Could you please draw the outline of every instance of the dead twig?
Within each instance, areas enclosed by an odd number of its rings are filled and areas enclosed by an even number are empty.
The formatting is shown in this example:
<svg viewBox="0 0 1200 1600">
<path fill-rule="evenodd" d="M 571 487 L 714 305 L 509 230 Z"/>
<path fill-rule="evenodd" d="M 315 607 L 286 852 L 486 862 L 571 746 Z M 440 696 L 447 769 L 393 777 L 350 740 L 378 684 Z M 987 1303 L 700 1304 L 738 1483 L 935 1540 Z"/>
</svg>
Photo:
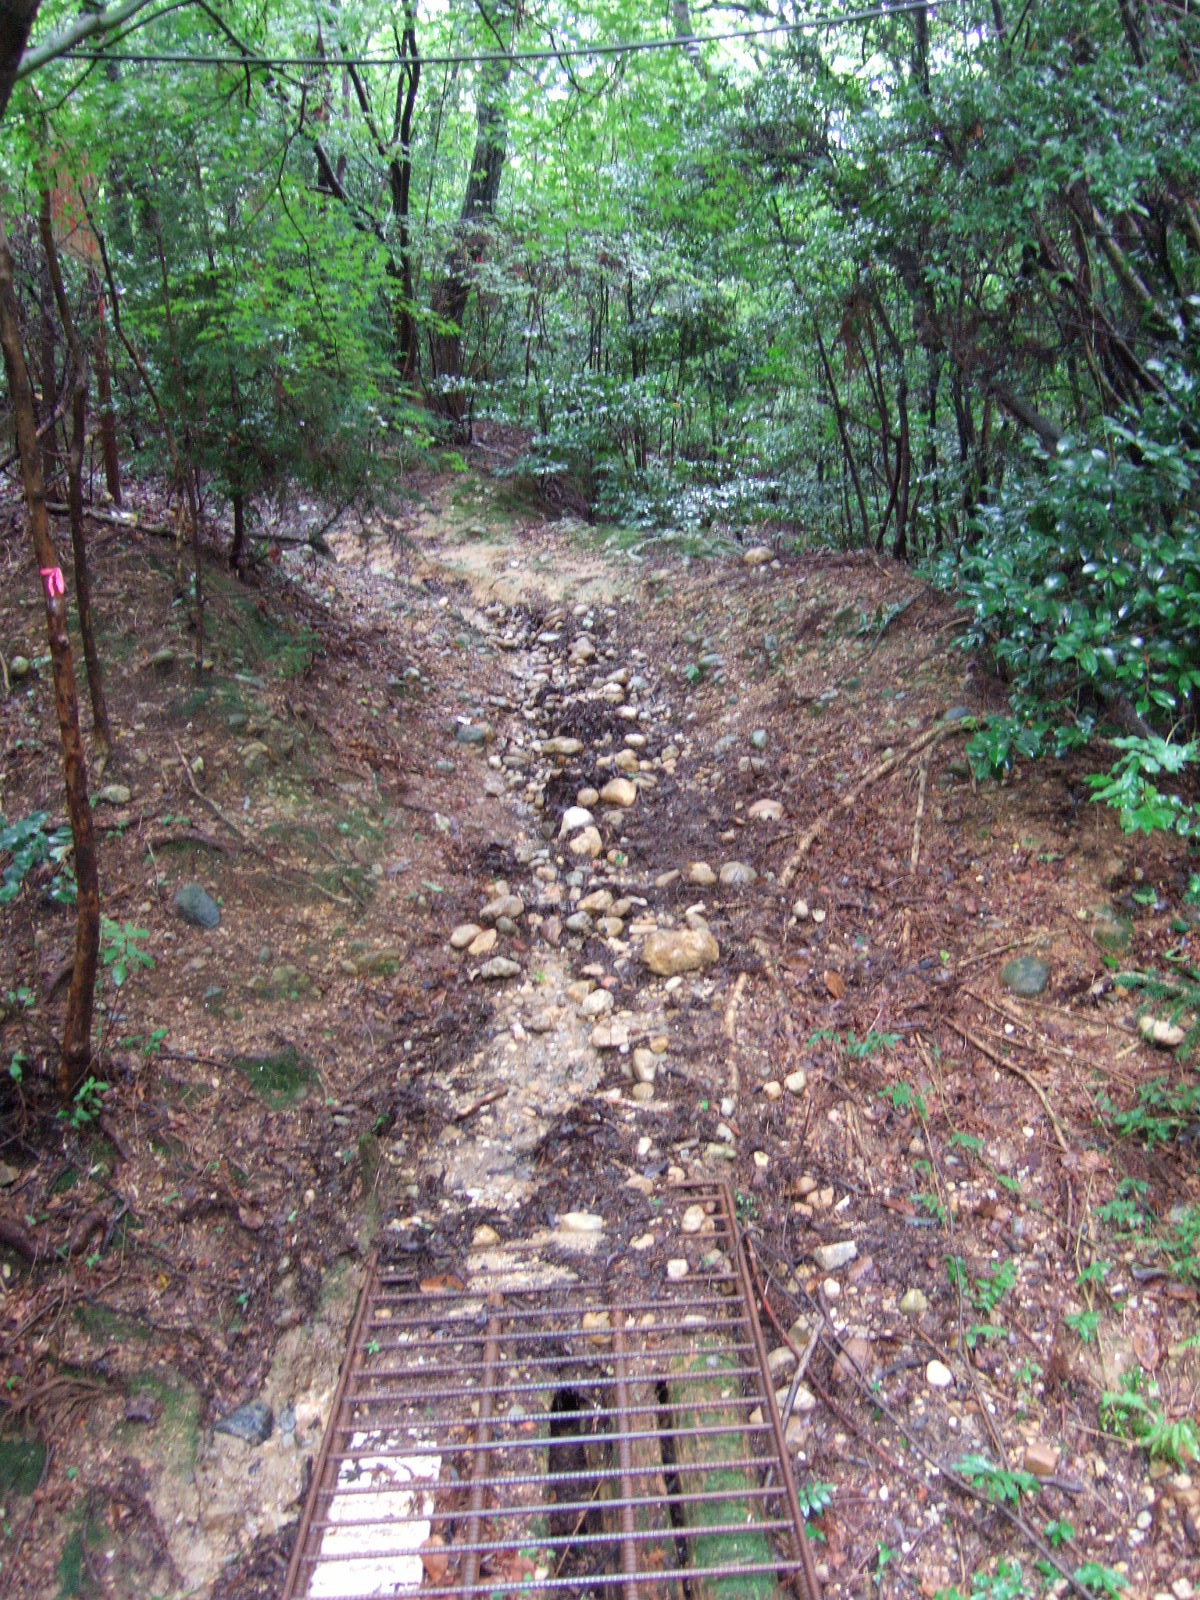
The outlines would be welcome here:
<svg viewBox="0 0 1200 1600">
<path fill-rule="evenodd" d="M 957 963 L 955 969 L 956 973 L 964 971 L 966 968 L 977 965 L 994 957 L 1036 942 L 1044 936 L 1038 932 L 1018 940 L 1014 940 L 998 947 L 994 947 L 969 957 Z"/>
<path fill-rule="evenodd" d="M 244 832 L 239 826 L 218 804 L 202 791 L 196 782 L 193 772 L 177 741 L 173 742 L 182 768 L 191 789 L 196 798 L 213 813 L 222 824 L 226 826 L 243 845 L 264 859 L 268 859 L 267 852 Z"/>
<path fill-rule="evenodd" d="M 1082 1600 L 1095 1600 L 1094 1592 L 1079 1581 L 1055 1551 L 1020 1512 L 989 1495 L 987 1491 L 938 1459 L 907 1429 L 845 1345 L 833 1324 L 822 1296 L 817 1305 L 829 1343 L 839 1352 L 871 1406 L 883 1414 L 906 1442 L 909 1450 L 937 1472 L 948 1485 L 959 1493 L 1002 1515 L 1065 1581 L 1070 1591 Z M 819 1395 L 839 1419 L 853 1426 L 840 1410 L 818 1390 Z M 892 1462 L 876 1447 L 892 1469 L 911 1477 L 899 1464 Z"/>
<path fill-rule="evenodd" d="M 502 1099 L 508 1092 L 507 1086 L 500 1086 L 493 1089 L 481 1097 L 469 1106 L 453 1114 L 451 1120 L 460 1125 L 482 1109 Z"/>
<path fill-rule="evenodd" d="M 735 981 L 732 993 L 724 1014 L 723 1023 L 723 1031 L 730 1047 L 731 1092 L 736 1098 L 740 1088 L 740 1076 L 736 1058 L 736 1049 L 737 1013 L 748 983 L 748 974 L 742 971 Z"/>
<path fill-rule="evenodd" d="M 963 1027 L 952 1019 L 945 1018 L 946 1024 L 963 1039 L 999 1067 L 1020 1078 L 1036 1095 L 1052 1127 L 1056 1141 L 1064 1154 L 1068 1154 L 1070 1149 L 1059 1121 L 1051 1107 L 1044 1091 L 1032 1076 L 1014 1063 L 1007 1060 L 968 1029 Z"/>
</svg>

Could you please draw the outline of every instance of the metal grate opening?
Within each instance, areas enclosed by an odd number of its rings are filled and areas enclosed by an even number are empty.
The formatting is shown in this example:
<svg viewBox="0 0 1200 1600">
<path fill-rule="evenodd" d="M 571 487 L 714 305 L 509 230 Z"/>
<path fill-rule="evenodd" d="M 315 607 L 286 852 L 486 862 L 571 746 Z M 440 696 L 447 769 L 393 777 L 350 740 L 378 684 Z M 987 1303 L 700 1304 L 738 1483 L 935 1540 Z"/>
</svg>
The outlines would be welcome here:
<svg viewBox="0 0 1200 1600">
<path fill-rule="evenodd" d="M 424 1289 L 403 1271 L 374 1266 L 364 1289 L 337 1395 L 293 1551 L 284 1600 L 376 1600 L 379 1596 L 486 1597 L 491 1600 L 547 1594 L 577 1600 L 762 1600 L 784 1593 L 820 1600 L 728 1186 L 714 1184 L 686 1186 L 663 1196 L 673 1255 L 688 1268 L 678 1281 L 632 1257 L 598 1285 L 573 1282 L 517 1287 L 471 1282 L 461 1289 Z M 704 1208 L 703 1228 L 687 1234 L 678 1227 L 684 1208 Z"/>
</svg>

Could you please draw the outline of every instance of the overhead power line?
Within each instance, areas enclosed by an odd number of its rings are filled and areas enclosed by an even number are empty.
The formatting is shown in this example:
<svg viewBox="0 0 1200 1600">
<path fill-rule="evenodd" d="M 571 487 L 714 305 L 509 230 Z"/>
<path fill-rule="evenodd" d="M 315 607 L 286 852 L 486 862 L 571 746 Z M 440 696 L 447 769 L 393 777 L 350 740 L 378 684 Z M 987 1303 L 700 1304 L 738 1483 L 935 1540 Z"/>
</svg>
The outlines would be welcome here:
<svg viewBox="0 0 1200 1600">
<path fill-rule="evenodd" d="M 849 12 L 825 12 L 800 21 L 702 34 L 674 35 L 668 38 L 623 40 L 609 43 L 567 44 L 510 51 L 473 51 L 420 55 L 422 66 L 479 65 L 612 57 L 677 50 L 693 51 L 710 44 L 766 39 L 867 22 L 918 12 L 933 12 L 952 4 L 954 0 L 899 0 Z M 275 68 L 352 66 L 357 67 L 396 67 L 399 58 L 393 55 L 267 55 L 249 51 L 245 53 L 129 52 L 78 49 L 64 52 L 61 59 L 80 62 L 109 62 L 203 67 L 216 66 Z"/>
</svg>

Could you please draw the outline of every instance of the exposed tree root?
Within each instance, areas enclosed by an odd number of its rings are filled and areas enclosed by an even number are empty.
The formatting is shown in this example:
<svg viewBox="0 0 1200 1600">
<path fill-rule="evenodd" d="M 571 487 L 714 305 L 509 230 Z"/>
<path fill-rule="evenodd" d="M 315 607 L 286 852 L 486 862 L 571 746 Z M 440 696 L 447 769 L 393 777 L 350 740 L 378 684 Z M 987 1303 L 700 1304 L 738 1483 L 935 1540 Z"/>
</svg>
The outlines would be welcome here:
<svg viewBox="0 0 1200 1600">
<path fill-rule="evenodd" d="M 916 756 L 952 733 L 964 731 L 964 724 L 941 721 L 926 730 L 903 750 L 891 754 L 870 768 L 861 780 L 810 826 L 801 837 L 780 875 L 780 886 L 787 888 L 812 847 L 837 817 L 856 806 L 864 793 L 873 785 Z"/>
</svg>

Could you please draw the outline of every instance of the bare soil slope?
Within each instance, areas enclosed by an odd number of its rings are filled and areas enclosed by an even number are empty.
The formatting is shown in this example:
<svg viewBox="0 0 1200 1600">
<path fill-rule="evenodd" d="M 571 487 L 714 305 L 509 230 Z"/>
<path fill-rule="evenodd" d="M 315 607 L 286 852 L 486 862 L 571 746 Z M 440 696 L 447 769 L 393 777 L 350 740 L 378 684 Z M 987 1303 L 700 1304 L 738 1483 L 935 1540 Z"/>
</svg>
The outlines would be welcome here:
<svg viewBox="0 0 1200 1600">
<path fill-rule="evenodd" d="M 0 916 L 0 1207 L 8 1243 L 0 1248 L 0 1584 L 13 1596 L 277 1595 L 371 1241 L 455 1266 L 480 1240 L 526 1238 L 572 1210 L 596 1213 L 623 1249 L 657 1186 L 700 1170 L 730 1176 L 757 1267 L 770 1341 L 807 1356 L 806 1385 L 791 1428 L 801 1482 L 813 1487 L 826 1595 L 933 1593 L 1008 1563 L 1115 1568 L 1135 1596 L 1186 1595 L 1200 1561 L 1200 1480 L 1186 1450 L 1197 1415 L 1197 1170 L 1179 1126 L 1114 1128 L 1148 1083 L 1194 1084 L 1194 1070 L 1138 1032 L 1137 999 L 1114 975 L 1195 960 L 1183 857 L 1130 838 L 1086 799 L 1085 764 L 1047 765 L 978 789 L 964 760 L 965 724 L 1002 697 L 955 645 L 959 618 L 906 569 L 860 556 L 639 548 L 511 510 L 481 470 L 426 486 L 421 504 L 335 532 L 333 561 L 290 552 L 238 584 L 213 561 L 207 673 L 196 682 L 161 540 L 106 526 L 94 541 L 95 588 L 120 750 L 97 801 L 108 964 L 102 983 L 104 1090 L 59 1119 L 39 1075 L 50 1058 L 73 919 L 46 899 L 53 868 L 39 866 Z M 6 545 L 0 651 L 35 662 L 0 700 L 3 817 L 61 813 L 55 727 L 26 555 L 15 537 Z M 663 977 L 641 959 L 648 936 L 690 929 L 711 933 L 718 959 Z M 1006 1511 L 983 1502 L 1010 1480 L 941 1472 L 971 1455 L 1033 1478 Z M 214 1427 L 251 1401 L 271 1408 L 271 1434 L 257 1445 Z M 1000 975 L 1016 956 L 1046 963 L 1045 988 L 1024 999 Z M 182 919 L 175 895 L 198 884 L 220 911 L 211 930 Z"/>
</svg>

